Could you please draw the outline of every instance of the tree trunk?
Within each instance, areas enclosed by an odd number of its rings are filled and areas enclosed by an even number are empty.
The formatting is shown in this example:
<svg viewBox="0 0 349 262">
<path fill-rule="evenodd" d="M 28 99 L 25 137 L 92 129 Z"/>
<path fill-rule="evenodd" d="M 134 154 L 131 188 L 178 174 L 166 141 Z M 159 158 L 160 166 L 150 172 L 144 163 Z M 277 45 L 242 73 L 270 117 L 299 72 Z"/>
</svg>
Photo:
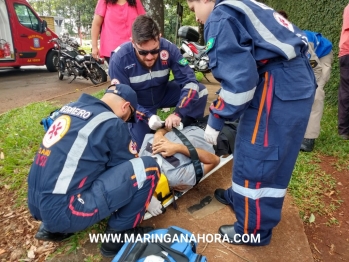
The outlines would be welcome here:
<svg viewBox="0 0 349 262">
<path fill-rule="evenodd" d="M 157 23 L 159 27 L 162 34 L 163 36 L 164 34 L 164 1 L 162 0 L 142 0 L 143 5 L 145 10 L 147 14 L 148 15 L 154 19 Z"/>
</svg>

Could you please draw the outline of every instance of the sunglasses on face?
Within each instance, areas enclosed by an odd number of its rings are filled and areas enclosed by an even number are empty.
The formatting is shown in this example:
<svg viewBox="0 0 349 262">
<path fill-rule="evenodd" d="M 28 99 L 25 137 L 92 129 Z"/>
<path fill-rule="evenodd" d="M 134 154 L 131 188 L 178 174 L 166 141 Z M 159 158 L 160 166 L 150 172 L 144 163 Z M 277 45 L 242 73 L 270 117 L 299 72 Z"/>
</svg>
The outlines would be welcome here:
<svg viewBox="0 0 349 262">
<path fill-rule="evenodd" d="M 150 52 L 151 55 L 155 55 L 159 53 L 160 51 L 159 47 L 158 49 L 148 50 L 142 50 L 137 48 L 136 45 L 134 45 L 136 49 L 137 50 L 139 55 L 143 56 L 147 56 Z"/>
<path fill-rule="evenodd" d="M 129 106 L 131 111 L 131 113 L 127 120 L 126 121 L 126 122 L 130 122 L 134 116 L 134 111 L 131 106 Z"/>
</svg>

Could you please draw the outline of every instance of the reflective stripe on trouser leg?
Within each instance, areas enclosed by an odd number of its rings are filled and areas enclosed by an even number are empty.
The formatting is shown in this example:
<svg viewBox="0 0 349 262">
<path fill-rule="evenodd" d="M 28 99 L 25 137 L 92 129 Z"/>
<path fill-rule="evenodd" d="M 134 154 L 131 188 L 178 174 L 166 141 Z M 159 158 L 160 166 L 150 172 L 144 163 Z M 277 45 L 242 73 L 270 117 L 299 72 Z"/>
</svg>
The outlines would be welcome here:
<svg viewBox="0 0 349 262">
<path fill-rule="evenodd" d="M 109 169 L 93 182 L 90 188 L 70 197 L 69 202 L 68 213 L 70 220 L 70 228 L 63 231 L 66 232 L 74 232 L 82 230 L 109 216 L 115 211 L 121 211 L 126 206 L 131 208 L 122 211 L 122 216 L 115 222 L 120 230 L 123 230 L 122 225 L 128 228 L 132 228 L 134 223 L 138 223 L 144 214 L 145 205 L 149 202 L 152 194 L 155 189 L 160 174 L 158 166 L 155 160 L 150 157 L 143 157 L 130 160 Z M 115 220 L 115 216 L 111 215 L 110 221 Z M 138 194 L 142 194 L 142 199 L 137 198 Z"/>
<path fill-rule="evenodd" d="M 132 178 L 132 183 L 130 186 L 129 191 L 133 192 L 132 196 L 127 192 L 124 191 L 123 199 L 126 198 L 128 199 L 128 204 L 124 205 L 119 209 L 111 215 L 108 223 L 110 227 L 114 229 L 119 231 L 129 229 L 135 227 L 142 221 L 147 207 L 150 201 L 160 177 L 160 170 L 154 158 L 145 156 L 131 160 L 130 162 L 132 165 L 135 172 Z"/>
<path fill-rule="evenodd" d="M 228 190 L 229 197 L 233 199 L 233 204 L 237 220 L 235 227 L 236 233 L 260 234 L 261 246 L 270 242 L 272 230 L 280 221 L 282 205 L 287 188 L 305 131 L 313 100 L 315 88 L 311 89 L 306 98 L 290 100 L 282 99 L 275 94 L 275 80 L 273 74 L 266 73 L 257 90 L 253 100 L 241 119 L 239 124 L 234 155 L 233 180 L 232 190 Z M 283 79 L 279 77 L 278 81 L 282 82 Z M 292 89 L 294 85 L 287 87 Z"/>
</svg>

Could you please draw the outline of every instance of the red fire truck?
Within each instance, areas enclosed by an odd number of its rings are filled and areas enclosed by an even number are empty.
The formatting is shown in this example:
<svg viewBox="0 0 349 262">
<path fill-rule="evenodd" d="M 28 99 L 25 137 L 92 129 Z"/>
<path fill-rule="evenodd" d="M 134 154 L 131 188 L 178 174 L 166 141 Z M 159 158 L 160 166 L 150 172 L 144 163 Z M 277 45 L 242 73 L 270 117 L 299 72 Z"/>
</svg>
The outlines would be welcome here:
<svg viewBox="0 0 349 262">
<path fill-rule="evenodd" d="M 55 33 L 48 28 L 45 20 L 41 20 L 39 16 L 26 0 L 0 0 L 0 67 L 8 67 L 19 68 L 26 65 L 46 65 L 47 69 L 52 72 L 57 71 L 56 66 L 55 66 L 58 60 L 57 53 L 53 51 L 54 43 L 48 43 L 50 39 L 58 37 Z"/>
</svg>

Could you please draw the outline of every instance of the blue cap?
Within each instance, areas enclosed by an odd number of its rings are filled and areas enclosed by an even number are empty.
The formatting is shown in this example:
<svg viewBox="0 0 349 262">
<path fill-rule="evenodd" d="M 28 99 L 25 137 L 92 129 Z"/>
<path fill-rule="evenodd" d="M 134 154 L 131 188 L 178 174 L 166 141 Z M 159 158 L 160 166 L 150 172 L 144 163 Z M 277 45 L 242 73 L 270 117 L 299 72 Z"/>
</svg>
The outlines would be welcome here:
<svg viewBox="0 0 349 262">
<path fill-rule="evenodd" d="M 130 103 L 136 113 L 138 103 L 137 96 L 136 92 L 129 86 L 125 84 L 115 84 L 115 90 L 113 89 L 109 89 L 112 85 L 108 87 L 105 93 L 112 93 L 121 97 L 126 101 L 130 102 Z M 136 115 L 134 112 L 134 120 L 136 121 Z"/>
</svg>

